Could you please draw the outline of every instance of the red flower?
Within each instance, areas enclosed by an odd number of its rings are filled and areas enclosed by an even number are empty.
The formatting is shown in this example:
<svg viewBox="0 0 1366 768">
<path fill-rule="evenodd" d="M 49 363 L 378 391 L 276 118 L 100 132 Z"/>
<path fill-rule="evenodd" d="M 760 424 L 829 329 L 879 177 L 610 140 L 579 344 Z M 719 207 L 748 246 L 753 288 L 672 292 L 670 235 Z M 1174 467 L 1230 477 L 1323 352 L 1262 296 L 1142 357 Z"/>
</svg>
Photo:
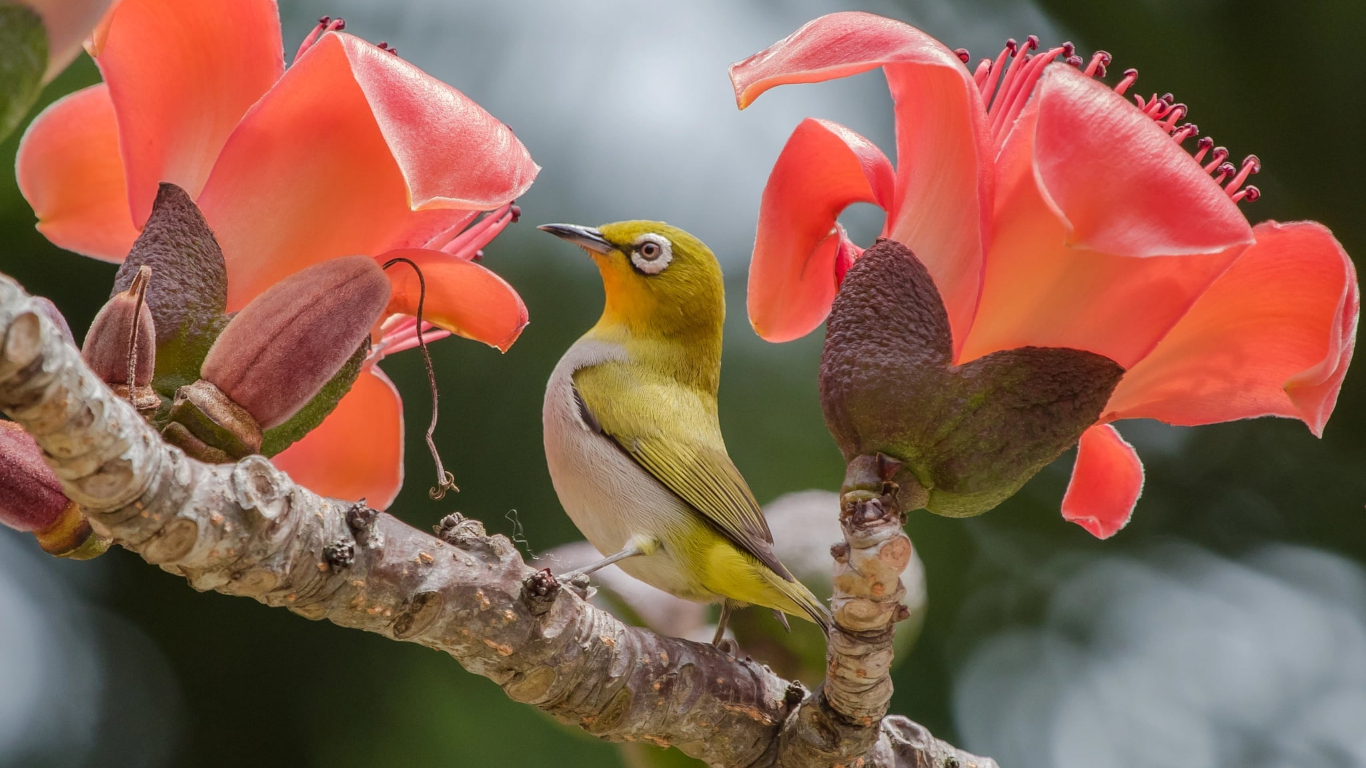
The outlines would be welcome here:
<svg viewBox="0 0 1366 768">
<path fill-rule="evenodd" d="M 969 70 L 966 51 L 955 52 L 909 25 L 864 13 L 836 13 L 817 19 L 768 49 L 730 68 L 741 109 L 775 85 L 829 80 L 883 67 L 895 102 L 897 167 L 865 138 L 835 123 L 808 118 L 794 131 L 773 170 L 763 196 L 749 287 L 749 314 L 757 333 L 774 342 L 801 337 L 824 321 L 846 269 L 861 253 L 835 221 L 850 203 L 871 202 L 887 211 L 883 235 L 909 247 L 932 274 L 951 319 L 955 364 L 1022 346 L 1067 347 L 1104 355 L 1127 369 L 1099 422 L 1084 433 L 1062 514 L 1103 538 L 1123 527 L 1142 488 L 1142 466 L 1109 422 L 1125 418 L 1153 418 L 1183 426 L 1271 415 L 1299 418 L 1319 435 L 1336 400 L 1353 348 L 1360 305 L 1353 263 L 1327 229 L 1314 222 L 1248 224 L 1236 203 L 1257 198 L 1256 188 L 1242 186 L 1259 164 L 1251 155 L 1239 168 L 1226 162 L 1227 151 L 1202 138 L 1194 157 L 1181 148 L 1198 130 L 1180 122 L 1187 110 L 1167 97 L 1125 99 L 1137 75 L 1131 69 L 1113 90 L 1097 81 L 1110 57 L 1098 52 L 1084 68 L 1069 44 L 1033 55 L 1035 38 Z"/>
<path fill-rule="evenodd" d="M 228 312 L 239 310 L 273 283 L 315 262 L 363 253 L 385 263 L 400 256 L 420 265 L 428 285 L 423 318 L 451 332 L 507 350 L 527 322 L 526 308 L 513 288 L 472 259 L 517 213 L 510 202 L 528 188 L 539 169 L 511 131 L 464 95 L 386 50 L 340 32 L 341 22 L 324 20 L 285 70 L 277 8 L 273 0 L 121 0 L 88 43 L 106 82 L 66 96 L 37 117 L 22 140 L 17 163 L 19 186 L 39 217 L 38 229 L 60 247 L 110 261 L 122 261 L 146 221 L 161 181 L 176 183 L 194 197 L 223 249 L 228 275 Z M 319 493 L 387 505 L 399 489 L 402 427 L 396 394 L 372 367 L 316 433 L 365 435 L 330 447 L 334 471 L 303 471 L 312 434 L 279 458 Z M 388 271 L 394 287 L 389 312 L 412 316 L 419 298 L 418 281 L 410 266 L 399 263 Z"/>
</svg>

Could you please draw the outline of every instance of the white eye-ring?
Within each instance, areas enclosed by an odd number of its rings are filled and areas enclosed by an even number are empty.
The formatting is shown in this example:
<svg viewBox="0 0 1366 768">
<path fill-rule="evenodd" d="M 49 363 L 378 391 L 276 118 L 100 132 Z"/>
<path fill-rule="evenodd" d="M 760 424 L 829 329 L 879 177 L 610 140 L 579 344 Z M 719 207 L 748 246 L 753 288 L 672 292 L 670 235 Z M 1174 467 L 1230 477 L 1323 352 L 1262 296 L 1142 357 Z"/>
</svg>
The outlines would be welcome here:
<svg viewBox="0 0 1366 768">
<path fill-rule="evenodd" d="M 655 275 L 663 271 L 670 263 L 672 259 L 671 243 L 668 239 L 660 235 L 652 233 L 640 235 L 634 242 L 631 257 L 632 262 L 637 269 L 646 274 Z"/>
</svg>

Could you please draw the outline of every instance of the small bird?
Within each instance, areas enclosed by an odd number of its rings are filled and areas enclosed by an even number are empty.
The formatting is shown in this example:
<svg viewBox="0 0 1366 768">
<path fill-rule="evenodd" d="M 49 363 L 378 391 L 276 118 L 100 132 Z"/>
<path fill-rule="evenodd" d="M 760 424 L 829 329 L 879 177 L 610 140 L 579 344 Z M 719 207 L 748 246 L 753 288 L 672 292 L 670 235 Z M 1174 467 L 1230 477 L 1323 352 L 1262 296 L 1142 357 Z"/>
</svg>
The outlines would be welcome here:
<svg viewBox="0 0 1366 768">
<path fill-rule="evenodd" d="M 596 228 L 553 223 L 538 227 L 585 249 L 598 266 L 607 296 L 601 319 L 565 353 L 549 379 L 543 411 L 545 450 L 554 487 L 567 514 L 605 559 L 563 577 L 575 578 L 614 563 L 632 576 L 680 598 L 723 606 L 714 644 L 720 644 L 732 609 L 746 605 L 768 606 L 786 627 L 785 613 L 806 618 L 829 630 L 828 609 L 778 561 L 772 550 L 773 537 L 757 501 L 729 457 L 719 428 L 717 400 L 725 309 L 722 272 L 714 255 L 702 242 L 682 230 L 660 222 L 625 221 Z"/>
</svg>

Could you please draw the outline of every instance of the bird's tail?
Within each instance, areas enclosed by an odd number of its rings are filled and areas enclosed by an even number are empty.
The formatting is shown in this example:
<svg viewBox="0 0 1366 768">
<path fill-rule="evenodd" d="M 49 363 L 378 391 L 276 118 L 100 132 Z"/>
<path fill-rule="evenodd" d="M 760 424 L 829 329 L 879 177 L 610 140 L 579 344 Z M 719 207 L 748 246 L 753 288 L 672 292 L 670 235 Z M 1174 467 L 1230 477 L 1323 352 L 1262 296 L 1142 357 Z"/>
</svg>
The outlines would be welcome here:
<svg viewBox="0 0 1366 768">
<path fill-rule="evenodd" d="M 786 613 L 808 619 L 818 625 L 828 635 L 833 625 L 833 619 L 827 606 L 821 601 L 804 585 L 800 581 L 783 579 L 780 575 L 773 573 L 769 580 L 772 586 L 780 592 L 788 605 L 771 606 Z"/>
</svg>

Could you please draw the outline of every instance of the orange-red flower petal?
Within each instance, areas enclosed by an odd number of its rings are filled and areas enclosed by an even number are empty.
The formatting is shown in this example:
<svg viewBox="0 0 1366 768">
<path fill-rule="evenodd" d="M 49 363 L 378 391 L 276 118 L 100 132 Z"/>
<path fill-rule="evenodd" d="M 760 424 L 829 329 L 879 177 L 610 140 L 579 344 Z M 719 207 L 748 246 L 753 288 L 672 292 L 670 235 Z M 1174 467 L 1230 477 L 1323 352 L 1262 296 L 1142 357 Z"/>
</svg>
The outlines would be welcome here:
<svg viewBox="0 0 1366 768">
<path fill-rule="evenodd" d="M 877 147 L 855 132 L 832 122 L 808 118 L 794 130 L 773 168 L 764 191 L 748 285 L 748 308 L 750 320 L 759 336 L 776 343 L 807 335 L 825 319 L 838 288 L 836 257 L 841 238 L 831 233 L 840 212 L 854 202 L 868 202 L 887 209 L 892 203 L 894 172 L 890 163 Z"/>
<path fill-rule="evenodd" d="M 1270 415 L 1299 418 L 1319 435 L 1333 408 L 1352 353 L 1359 310 L 1358 284 L 1352 262 L 1328 230 L 1315 222 L 1279 223 L 1265 222 L 1254 229 L 1257 240 L 1224 275 L 1220 277 L 1151 353 L 1126 373 L 1107 406 L 1107 419 L 1150 417 L 1179 425 L 1197 425 Z"/>
<path fill-rule="evenodd" d="M 20 143 L 16 163 L 18 187 L 38 217 L 37 228 L 53 243 L 72 252 L 121 263 L 138 235 L 129 212 L 123 164 L 119 156 L 117 123 L 107 87 L 103 83 L 71 93 L 50 105 L 30 124 Z"/>
<path fill-rule="evenodd" d="M 353 386 L 321 425 L 272 459 L 275 465 L 286 472 L 297 482 L 320 495 L 351 501 L 365 500 L 374 509 L 385 509 L 396 497 L 403 481 L 403 423 L 401 402 L 395 387 L 379 368 L 370 365 L 363 370 Z"/>
<path fill-rule="evenodd" d="M 374 117 L 405 180 L 413 209 L 452 208 L 471 210 L 492 210 L 523 194 L 530 187 L 540 169 L 510 129 L 461 92 L 436 79 L 410 63 L 348 34 L 335 36 L 350 60 L 351 74 L 366 96 Z"/>
<path fill-rule="evenodd" d="M 517 292 L 498 275 L 474 262 L 432 250 L 408 249 L 388 252 L 378 257 L 381 266 L 402 258 L 413 262 L 422 273 L 421 282 L 412 266 L 403 262 L 393 263 L 387 270 L 393 288 L 388 312 L 416 316 L 424 280 L 426 291 L 421 319 L 460 336 L 480 341 L 504 351 L 510 348 L 528 322 L 527 309 Z"/>
<path fill-rule="evenodd" d="M 897 196 L 889 211 L 886 234 L 911 248 L 932 274 L 946 305 L 957 341 L 965 337 L 977 300 L 981 263 L 992 200 L 992 154 L 980 91 L 958 57 L 935 39 L 904 23 L 867 13 L 843 12 L 820 17 L 771 47 L 729 68 L 739 107 L 744 108 L 767 89 L 783 84 L 825 81 L 883 67 L 897 108 Z"/>
<path fill-rule="evenodd" d="M 1066 65 L 1051 65 L 1004 145 L 997 165 L 996 225 L 984 268 L 982 294 L 974 325 L 960 353 L 960 363 L 997 351 L 1031 345 L 1075 348 L 1101 354 L 1128 368 L 1142 359 L 1253 239 L 1245 219 L 1221 188 L 1154 121 L 1108 89 Z"/>
<path fill-rule="evenodd" d="M 1143 467 L 1132 446 L 1123 439 L 1112 425 L 1104 424 L 1091 427 L 1081 436 L 1073 473 L 1062 503 L 1062 514 L 1065 520 L 1077 523 L 1098 538 L 1109 538 L 1125 526 L 1142 491 L 1144 476 Z"/>
<path fill-rule="evenodd" d="M 318 40 L 247 114 L 225 146 L 198 202 L 224 250 L 229 276 L 229 310 L 236 309 L 285 276 L 319 261 L 350 254 L 377 254 L 399 242 L 410 244 L 413 232 L 431 229 L 433 214 L 413 208 L 493 208 L 525 190 L 536 170 L 522 146 L 507 129 L 462 95 L 396 57 L 345 34 L 328 33 Z M 472 167 L 489 178 L 465 173 Z M 426 122 L 404 124 L 417 116 Z"/>
<path fill-rule="evenodd" d="M 128 198 L 134 222 L 140 227 L 149 216 L 160 182 L 173 182 L 196 197 L 207 179 L 224 144 L 246 111 L 279 79 L 284 70 L 279 14 L 274 0 L 121 0 L 105 24 L 97 61 L 116 107 L 124 161 L 128 177 Z"/>
</svg>

